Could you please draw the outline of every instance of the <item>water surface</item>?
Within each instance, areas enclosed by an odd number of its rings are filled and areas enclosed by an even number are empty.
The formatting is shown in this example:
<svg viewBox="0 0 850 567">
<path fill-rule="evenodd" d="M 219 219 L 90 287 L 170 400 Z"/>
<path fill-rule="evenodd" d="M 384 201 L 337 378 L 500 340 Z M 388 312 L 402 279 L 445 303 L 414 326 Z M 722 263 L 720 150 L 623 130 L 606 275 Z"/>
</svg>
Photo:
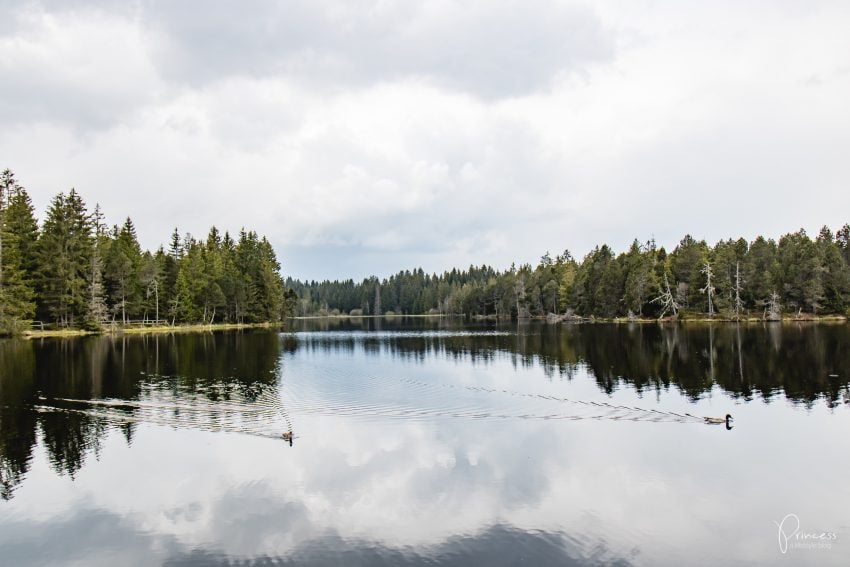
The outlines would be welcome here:
<svg viewBox="0 0 850 567">
<path fill-rule="evenodd" d="M 290 333 L 256 332 L 0 342 L 0 563 L 107 565 L 301 564 L 390 565 L 516 565 L 845 564 L 850 552 L 848 401 L 850 327 L 844 324 L 694 325 L 486 325 L 444 319 L 301 320 Z M 733 429 L 703 424 L 702 416 L 734 415 Z M 781 533 L 789 537 L 790 548 L 780 553 Z M 816 546 L 810 536 L 832 534 Z M 292 446 L 279 436 L 292 431 Z"/>
</svg>

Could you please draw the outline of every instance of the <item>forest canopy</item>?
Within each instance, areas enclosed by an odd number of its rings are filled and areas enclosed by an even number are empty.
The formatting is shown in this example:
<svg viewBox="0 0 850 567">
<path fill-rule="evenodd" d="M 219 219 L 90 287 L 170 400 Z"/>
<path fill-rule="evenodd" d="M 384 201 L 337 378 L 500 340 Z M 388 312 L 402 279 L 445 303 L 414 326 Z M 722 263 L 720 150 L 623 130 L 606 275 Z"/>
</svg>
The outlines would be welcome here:
<svg viewBox="0 0 850 567">
<path fill-rule="evenodd" d="M 386 279 L 304 282 L 288 279 L 285 284 L 296 292 L 298 299 L 296 310 L 299 315 L 344 313 L 349 314 L 457 314 L 509 318 L 553 315 L 605 318 L 624 317 L 649 318 L 696 315 L 729 318 L 760 317 L 777 320 L 783 313 L 798 315 L 847 315 L 850 304 L 850 224 L 834 232 L 825 226 L 813 240 L 804 230 L 782 236 L 778 241 L 760 236 L 751 242 L 742 238 L 723 240 L 712 246 L 687 234 L 670 253 L 652 241 L 634 241 L 627 251 L 618 254 L 608 245 L 598 245 L 578 262 L 568 250 L 553 258 L 547 252 L 535 267 L 528 264 L 498 272 L 487 265 L 437 274 L 427 274 L 421 269 L 402 271 Z"/>
<path fill-rule="evenodd" d="M 334 315 L 440 314 L 507 318 L 545 317 L 646 318 L 695 315 L 736 319 L 754 317 L 777 319 L 784 315 L 848 315 L 850 301 L 850 224 L 833 231 L 824 226 L 813 240 L 803 229 L 778 238 L 730 239 L 710 245 L 687 234 L 670 253 L 653 241 L 634 241 L 627 251 L 617 253 L 607 244 L 597 246 L 579 261 L 567 250 L 553 258 L 547 252 L 535 266 L 527 264 L 501 271 L 485 265 L 427 275 L 421 268 L 405 270 L 384 279 L 321 281 L 282 280 L 280 264 L 268 239 L 243 228 L 235 238 L 212 227 L 204 240 L 174 230 L 167 245 L 152 252 L 141 249 L 131 218 L 109 228 L 97 204 L 91 212 L 75 189 L 54 196 L 39 226 L 29 195 L 8 169 L 0 174 L 0 333 L 15 333 L 29 328 L 34 320 L 62 328 L 97 329 L 141 321 L 148 324 L 276 323 L 291 315 Z"/>
<path fill-rule="evenodd" d="M 28 328 L 34 319 L 63 328 L 97 329 L 107 325 L 125 325 L 132 321 L 160 324 L 231 322 L 236 323 L 276 322 L 285 318 L 294 299 L 283 285 L 279 263 L 269 241 L 255 232 L 242 230 L 235 238 L 212 227 L 204 240 L 188 235 L 181 236 L 175 227 L 167 249 L 161 246 L 154 252 L 141 249 L 133 221 L 128 216 L 121 225 L 107 226 L 98 205 L 91 212 L 75 189 L 57 194 L 51 201 L 40 227 L 28 192 L 8 169 L 0 173 L 0 333 L 15 333 Z"/>
</svg>

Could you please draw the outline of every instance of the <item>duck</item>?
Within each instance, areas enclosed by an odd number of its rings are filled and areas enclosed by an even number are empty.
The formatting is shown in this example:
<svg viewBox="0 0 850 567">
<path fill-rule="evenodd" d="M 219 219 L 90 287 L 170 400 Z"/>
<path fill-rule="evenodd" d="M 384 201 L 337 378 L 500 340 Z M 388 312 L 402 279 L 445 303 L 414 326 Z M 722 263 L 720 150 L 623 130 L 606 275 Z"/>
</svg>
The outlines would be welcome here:
<svg viewBox="0 0 850 567">
<path fill-rule="evenodd" d="M 293 433 L 290 431 L 286 431 L 288 432 L 284 432 L 281 434 L 281 438 L 285 441 L 289 442 L 290 445 L 292 445 L 293 439 Z"/>
<path fill-rule="evenodd" d="M 731 429 L 730 422 L 733 418 L 732 418 L 731 414 L 726 414 L 725 418 L 711 417 L 704 417 L 704 422 L 707 424 L 726 424 L 727 429 Z"/>
</svg>

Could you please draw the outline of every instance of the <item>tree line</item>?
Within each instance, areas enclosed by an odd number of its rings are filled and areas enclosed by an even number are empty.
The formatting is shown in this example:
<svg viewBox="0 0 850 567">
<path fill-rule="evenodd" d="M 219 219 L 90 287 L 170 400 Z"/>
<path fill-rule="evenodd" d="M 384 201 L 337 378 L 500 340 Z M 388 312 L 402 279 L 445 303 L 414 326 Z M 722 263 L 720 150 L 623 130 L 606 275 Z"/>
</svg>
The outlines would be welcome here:
<svg viewBox="0 0 850 567">
<path fill-rule="evenodd" d="M 703 316 L 736 319 L 754 316 L 778 320 L 783 314 L 806 315 L 848 314 L 850 298 L 850 224 L 834 232 L 825 226 L 813 240 L 803 229 L 775 240 L 761 236 L 750 242 L 742 238 L 723 240 L 713 246 L 687 235 L 669 252 L 652 241 L 634 241 L 628 250 L 617 254 L 609 245 L 598 245 L 579 262 L 567 250 L 553 258 L 547 252 L 534 267 L 530 263 L 499 272 L 488 266 L 428 275 L 421 269 L 403 271 L 383 280 L 372 277 L 356 283 L 352 280 L 315 282 L 286 281 L 297 295 L 296 310 L 300 315 L 346 313 L 358 315 L 381 314 L 449 314 L 511 318 L 554 315 L 605 318 L 624 317 L 645 318 Z"/>
<path fill-rule="evenodd" d="M 64 328 L 101 329 L 104 325 L 123 324 L 136 320 L 171 324 L 228 322 L 233 323 L 276 322 L 287 316 L 295 298 L 284 286 L 275 252 L 267 239 L 252 231 L 241 230 L 237 238 L 212 227 L 204 240 L 174 230 L 167 250 L 161 246 L 154 252 L 143 250 L 139 243 L 134 225 L 129 216 L 121 225 L 107 226 L 98 205 L 90 213 L 81 196 L 73 189 L 58 194 L 52 199 L 40 227 L 28 192 L 8 169 L 0 173 L 0 333 L 15 333 L 27 329 L 34 319 Z"/>
</svg>

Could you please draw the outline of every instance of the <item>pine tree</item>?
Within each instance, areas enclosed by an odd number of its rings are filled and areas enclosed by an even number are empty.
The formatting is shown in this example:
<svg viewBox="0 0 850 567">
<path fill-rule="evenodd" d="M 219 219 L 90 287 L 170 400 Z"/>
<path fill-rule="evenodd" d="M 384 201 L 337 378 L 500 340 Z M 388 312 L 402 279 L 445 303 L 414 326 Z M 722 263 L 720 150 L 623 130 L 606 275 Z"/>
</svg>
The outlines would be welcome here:
<svg viewBox="0 0 850 567">
<path fill-rule="evenodd" d="M 373 311 L 374 315 L 378 316 L 382 315 L 381 286 L 380 281 L 375 277 L 375 294 Z"/>
<path fill-rule="evenodd" d="M 23 271 L 26 282 L 30 287 L 34 287 L 34 280 L 38 265 L 36 248 L 38 237 L 38 227 L 30 197 L 23 187 L 16 183 L 7 196 L 6 219 L 6 229 L 15 236 L 17 250 L 20 260 L 20 267 Z"/>
<path fill-rule="evenodd" d="M 103 261 L 104 251 L 108 246 L 108 237 L 101 208 L 98 202 L 91 215 L 90 220 L 94 237 L 92 242 L 91 267 L 89 278 L 89 300 L 86 326 L 91 329 L 100 329 L 102 324 L 108 317 L 108 308 L 106 302 L 106 292 L 103 280 Z"/>
<path fill-rule="evenodd" d="M 192 299 L 192 290 L 190 282 L 190 277 L 186 270 L 181 268 L 178 273 L 175 286 L 174 295 L 169 311 L 172 318 L 172 324 L 179 322 L 192 322 L 198 320 L 197 315 Z"/>
<path fill-rule="evenodd" d="M 102 259 L 97 245 L 95 245 L 92 253 L 91 262 L 91 272 L 89 284 L 89 303 L 88 308 L 87 327 L 96 329 L 101 327 L 102 322 L 106 320 L 108 316 L 108 310 L 105 298 L 105 291 L 103 283 L 102 266 Z"/>
<path fill-rule="evenodd" d="M 268 240 L 264 236 L 260 241 L 259 247 L 261 266 L 261 276 L 260 281 L 262 288 L 262 321 L 277 321 L 281 318 L 284 287 L 279 275 L 280 267 L 273 248 Z"/>
<path fill-rule="evenodd" d="M 558 284 L 559 304 L 566 308 L 573 307 L 572 302 L 574 291 L 574 286 L 578 269 L 578 265 L 572 256 L 569 250 L 565 250 L 561 255 L 557 256 L 554 271 Z"/>
<path fill-rule="evenodd" d="M 139 265 L 138 276 L 138 280 L 143 297 L 140 304 L 142 317 L 147 322 L 152 313 L 155 321 L 159 322 L 160 310 L 160 292 L 162 276 L 161 273 L 161 261 L 158 259 L 165 255 L 161 247 L 157 252 L 156 257 L 147 251 L 142 254 Z"/>
<path fill-rule="evenodd" d="M 777 260 L 777 248 L 775 242 L 759 236 L 752 243 L 742 265 L 743 271 L 742 278 L 749 283 L 744 294 L 745 301 L 752 305 L 756 305 L 771 294 L 779 286 L 779 264 Z"/>
<path fill-rule="evenodd" d="M 703 295 L 699 290 L 702 282 L 702 269 L 709 256 L 709 248 L 704 240 L 697 241 L 690 235 L 686 235 L 669 256 L 669 265 L 672 279 L 677 282 L 677 289 L 672 291 L 677 293 L 679 300 L 685 308 L 700 309 L 704 308 Z"/>
<path fill-rule="evenodd" d="M 6 169 L 0 176 L 0 333 L 15 333 L 26 327 L 32 318 L 35 309 L 32 279 L 27 269 L 28 239 L 33 233 L 29 232 L 28 217 L 32 221 L 32 209 L 25 191 L 17 184 L 11 171 Z"/>
<path fill-rule="evenodd" d="M 827 311 L 833 313 L 845 313 L 850 299 L 850 270 L 841 252 L 841 248 L 834 238 L 831 231 L 827 227 L 823 227 L 816 241 L 822 271 L 823 297 L 823 308 Z"/>
<path fill-rule="evenodd" d="M 40 292 L 40 309 L 45 315 L 63 326 L 72 326 L 77 322 L 83 322 L 87 315 L 90 296 L 89 279 L 93 246 L 90 221 L 83 202 L 73 188 L 68 195 L 60 193 L 51 202 L 38 243 Z"/>
<path fill-rule="evenodd" d="M 783 302 L 794 307 L 799 311 L 806 311 L 815 313 L 820 309 L 824 298 L 823 279 L 823 270 L 816 245 L 802 229 L 796 233 L 786 235 L 780 238 L 778 249 L 779 266 L 782 276 Z"/>
<path fill-rule="evenodd" d="M 625 273 L 625 287 L 623 300 L 625 309 L 632 314 L 643 315 L 643 310 L 651 295 L 657 293 L 658 287 L 658 279 L 654 269 L 656 251 L 649 242 L 645 251 L 635 239 L 628 252 L 624 256 L 623 261 Z"/>
</svg>

